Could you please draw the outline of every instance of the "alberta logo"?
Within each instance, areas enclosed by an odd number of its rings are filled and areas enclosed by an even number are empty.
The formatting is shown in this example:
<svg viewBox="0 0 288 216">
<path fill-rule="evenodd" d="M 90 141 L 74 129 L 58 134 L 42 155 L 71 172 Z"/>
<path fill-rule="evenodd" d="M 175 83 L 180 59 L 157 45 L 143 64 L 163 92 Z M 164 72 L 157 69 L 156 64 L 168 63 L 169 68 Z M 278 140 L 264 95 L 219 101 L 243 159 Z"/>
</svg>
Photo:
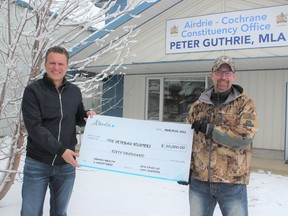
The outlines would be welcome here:
<svg viewBox="0 0 288 216">
<path fill-rule="evenodd" d="M 178 26 L 174 25 L 170 28 L 170 35 L 173 36 L 178 36 Z"/>
<path fill-rule="evenodd" d="M 94 123 L 90 124 L 93 125 L 105 127 L 115 127 L 115 125 L 113 124 L 111 124 L 107 122 L 104 123 L 97 119 Z"/>
<path fill-rule="evenodd" d="M 286 24 L 288 21 L 288 16 L 287 12 L 286 14 L 282 12 L 276 17 L 276 23 L 279 24 Z"/>
</svg>

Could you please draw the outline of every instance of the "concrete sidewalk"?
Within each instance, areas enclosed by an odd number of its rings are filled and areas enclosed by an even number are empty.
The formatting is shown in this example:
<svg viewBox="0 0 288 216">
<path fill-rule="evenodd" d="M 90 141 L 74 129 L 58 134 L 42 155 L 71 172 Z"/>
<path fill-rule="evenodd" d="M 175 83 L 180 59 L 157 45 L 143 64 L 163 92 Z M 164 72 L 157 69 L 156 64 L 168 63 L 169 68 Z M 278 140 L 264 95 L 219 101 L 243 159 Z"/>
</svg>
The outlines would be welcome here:
<svg viewBox="0 0 288 216">
<path fill-rule="evenodd" d="M 261 170 L 266 172 L 270 172 L 274 174 L 284 175 L 288 176 L 288 164 L 285 164 L 285 161 L 283 160 L 270 159 L 257 157 L 252 157 L 251 166 L 251 171 L 257 171 Z"/>
</svg>

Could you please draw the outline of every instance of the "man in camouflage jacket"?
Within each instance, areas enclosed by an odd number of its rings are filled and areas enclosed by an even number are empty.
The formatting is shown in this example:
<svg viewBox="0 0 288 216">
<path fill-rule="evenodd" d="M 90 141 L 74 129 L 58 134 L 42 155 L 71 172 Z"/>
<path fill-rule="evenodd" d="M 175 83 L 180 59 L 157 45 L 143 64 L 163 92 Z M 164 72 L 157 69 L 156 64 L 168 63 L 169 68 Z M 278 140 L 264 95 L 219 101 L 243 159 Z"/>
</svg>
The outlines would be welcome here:
<svg viewBox="0 0 288 216">
<path fill-rule="evenodd" d="M 252 149 L 252 142 L 258 130 L 258 123 L 256 111 L 254 103 L 248 96 L 244 94 L 241 86 L 233 84 L 236 77 L 234 60 L 230 57 L 226 56 L 221 56 L 214 61 L 210 76 L 213 82 L 213 86 L 204 91 L 196 102 L 192 104 L 186 121 L 191 124 L 194 130 L 193 145 L 193 149 L 191 161 L 190 182 L 190 215 L 201 216 L 212 216 L 216 205 L 218 203 L 223 215 L 230 216 L 243 216 L 248 215 L 247 192 L 246 186 L 249 182 L 249 171 Z"/>
</svg>

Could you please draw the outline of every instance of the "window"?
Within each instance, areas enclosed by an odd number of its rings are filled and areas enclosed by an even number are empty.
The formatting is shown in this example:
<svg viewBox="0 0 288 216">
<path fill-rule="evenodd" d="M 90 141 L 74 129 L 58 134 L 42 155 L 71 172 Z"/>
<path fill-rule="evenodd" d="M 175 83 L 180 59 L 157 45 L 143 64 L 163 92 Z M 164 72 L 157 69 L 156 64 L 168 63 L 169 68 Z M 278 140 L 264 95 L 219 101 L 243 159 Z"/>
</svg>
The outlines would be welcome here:
<svg viewBox="0 0 288 216">
<path fill-rule="evenodd" d="M 196 101 L 199 97 L 202 92 L 205 88 L 207 81 L 207 77 L 201 76 L 203 77 L 195 77 L 159 78 L 147 78 L 147 96 L 146 100 L 147 104 L 146 115 L 146 119 L 151 120 L 158 120 L 168 122 L 184 122 L 186 118 L 187 113 L 192 103 Z"/>
<path fill-rule="evenodd" d="M 160 120 L 160 112 L 159 114 L 160 108 L 160 79 L 150 79 L 148 82 L 148 104 L 147 119 L 152 120 Z"/>
</svg>

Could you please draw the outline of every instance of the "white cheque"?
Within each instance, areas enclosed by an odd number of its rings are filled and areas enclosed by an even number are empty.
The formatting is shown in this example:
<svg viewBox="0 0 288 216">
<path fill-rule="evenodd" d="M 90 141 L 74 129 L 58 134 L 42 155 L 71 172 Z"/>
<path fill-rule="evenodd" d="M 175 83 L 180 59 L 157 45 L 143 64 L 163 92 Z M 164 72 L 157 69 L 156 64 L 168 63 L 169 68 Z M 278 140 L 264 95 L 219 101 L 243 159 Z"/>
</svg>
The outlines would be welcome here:
<svg viewBox="0 0 288 216">
<path fill-rule="evenodd" d="M 191 125 L 180 123 L 171 123 L 163 122 L 112 117 L 97 115 L 92 118 L 88 118 L 81 144 L 80 151 L 80 155 L 78 162 L 81 166 L 123 173 L 175 181 L 188 181 L 189 174 L 193 135 Z"/>
</svg>

